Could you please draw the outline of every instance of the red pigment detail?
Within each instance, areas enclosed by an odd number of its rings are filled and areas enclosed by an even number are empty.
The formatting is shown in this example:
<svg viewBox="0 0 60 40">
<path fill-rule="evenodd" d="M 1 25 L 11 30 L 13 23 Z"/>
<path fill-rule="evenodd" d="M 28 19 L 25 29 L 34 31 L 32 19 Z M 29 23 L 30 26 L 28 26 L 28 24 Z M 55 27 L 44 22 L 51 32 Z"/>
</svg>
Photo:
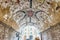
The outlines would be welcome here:
<svg viewBox="0 0 60 40">
<path fill-rule="evenodd" d="M 7 3 L 7 1 L 4 2 Z"/>
<path fill-rule="evenodd" d="M 19 3 L 21 1 L 17 0 L 18 5 Z"/>
<path fill-rule="evenodd" d="M 33 11 L 28 11 L 28 16 L 31 17 L 33 16 Z"/>
</svg>

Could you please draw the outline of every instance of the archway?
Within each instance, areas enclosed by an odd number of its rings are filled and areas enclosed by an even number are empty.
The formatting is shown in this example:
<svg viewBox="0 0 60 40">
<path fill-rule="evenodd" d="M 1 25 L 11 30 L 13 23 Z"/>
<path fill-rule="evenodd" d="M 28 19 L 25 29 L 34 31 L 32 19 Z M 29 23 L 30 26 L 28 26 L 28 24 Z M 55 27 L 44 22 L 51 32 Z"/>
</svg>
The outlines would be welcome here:
<svg viewBox="0 0 60 40">
<path fill-rule="evenodd" d="M 21 26 L 19 31 L 20 33 L 20 40 L 36 40 L 37 39 L 41 40 L 41 35 L 39 30 L 37 26 L 32 24 L 33 23 L 29 23 L 26 25 L 25 23 L 22 27 Z"/>
</svg>

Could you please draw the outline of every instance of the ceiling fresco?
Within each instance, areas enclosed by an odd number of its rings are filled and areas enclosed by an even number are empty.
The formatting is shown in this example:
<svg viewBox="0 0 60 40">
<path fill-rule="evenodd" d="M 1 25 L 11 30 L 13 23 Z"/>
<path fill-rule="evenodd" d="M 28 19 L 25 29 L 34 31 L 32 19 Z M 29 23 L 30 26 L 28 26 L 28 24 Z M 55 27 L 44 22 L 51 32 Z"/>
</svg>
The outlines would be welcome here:
<svg viewBox="0 0 60 40">
<path fill-rule="evenodd" d="M 12 14 L 13 18 L 19 26 L 22 26 L 23 24 L 29 24 L 29 23 L 32 23 L 34 25 L 34 24 L 37 25 L 40 28 L 41 31 L 44 27 L 45 24 L 47 24 L 46 27 L 48 27 L 46 29 L 50 27 L 47 23 L 49 21 L 48 19 L 50 19 L 49 15 L 48 15 L 48 9 L 50 7 L 46 2 L 45 0 L 42 0 L 42 1 L 38 1 L 39 0 L 33 1 L 33 0 L 27 0 L 26 3 L 23 3 L 23 2 L 25 2 L 24 0 L 20 1 L 19 5 L 16 5 L 11 7 L 11 11 L 13 14 Z M 37 5 L 37 4 L 39 4 Z M 43 10 L 43 9 L 45 9 Z M 17 15 L 19 15 L 17 16 Z M 22 22 L 22 21 L 24 21 Z M 36 2 L 37 1 L 37 2 Z M 22 4 L 21 3 L 22 3 Z M 33 5 L 34 5 L 34 6 Z M 48 7 L 47 7 L 48 6 Z M 47 7 L 47 8 L 46 7 Z M 47 21 L 47 22 L 46 21 Z"/>
<path fill-rule="evenodd" d="M 0 16 L 1 18 L 0 19 L 3 20 L 3 22 L 7 23 L 7 24 L 9 24 L 9 21 L 12 26 L 11 21 L 13 22 L 13 25 L 15 25 L 15 26 L 18 25 L 19 27 L 25 23 L 27 24 L 32 23 L 38 25 L 38 27 L 40 28 L 41 31 L 43 31 L 43 28 L 45 30 L 48 29 L 50 26 L 54 25 L 59 22 L 60 19 L 59 18 L 60 17 L 59 11 L 60 12 L 60 1 L 59 0 L 57 1 L 56 0 L 2 0 L 0 1 L 0 13 L 1 15 Z M 58 16 L 57 16 L 58 15 Z M 13 22 L 14 21 L 14 22 Z M 14 24 L 15 23 L 15 24 Z"/>
<path fill-rule="evenodd" d="M 45 30 L 51 27 L 50 26 L 56 24 L 56 21 L 58 18 L 56 18 L 56 16 L 59 14 L 60 15 L 59 13 L 55 14 L 59 9 L 56 10 L 57 7 L 57 4 L 58 4 L 56 1 L 53 0 L 37 0 L 35 1 L 35 0 L 20 0 L 19 3 L 14 3 L 13 6 L 10 7 L 10 10 L 11 10 L 11 15 L 12 17 L 16 22 L 19 25 L 20 28 L 22 25 L 27 24 L 28 25 L 29 23 L 32 23 L 33 25 L 37 25 L 39 27 L 40 31 L 43 31 L 43 28 Z M 18 4 L 18 5 L 17 4 Z M 18 15 L 18 16 L 17 16 Z M 59 17 L 59 16 L 58 16 Z M 54 17 L 55 17 L 55 18 Z M 53 23 L 54 22 L 54 23 Z"/>
<path fill-rule="evenodd" d="M 0 1 L 0 21 L 3 21 L 5 23 L 13 27 L 14 29 L 16 29 L 17 31 L 20 32 L 21 35 L 20 35 L 21 36 L 21 40 L 23 39 L 23 37 L 26 37 L 27 36 L 27 38 L 28 38 L 28 36 L 33 35 L 35 37 L 37 36 L 38 37 L 41 37 L 37 35 L 40 35 L 40 32 L 42 32 L 46 30 L 52 26 L 60 22 L 60 1 L 59 0 L 2 0 Z M 33 40 L 34 40 L 34 37 Z M 36 30 L 38 30 L 36 31 Z M 23 32 L 23 31 L 25 31 Z M 18 29 L 17 28 L 18 28 Z M 31 31 L 31 32 L 30 32 Z M 36 31 L 36 32 L 35 31 Z M 37 32 L 38 31 L 38 32 Z M 28 34 L 28 35 L 27 34 Z M 28 40 L 28 39 L 27 40 Z"/>
</svg>

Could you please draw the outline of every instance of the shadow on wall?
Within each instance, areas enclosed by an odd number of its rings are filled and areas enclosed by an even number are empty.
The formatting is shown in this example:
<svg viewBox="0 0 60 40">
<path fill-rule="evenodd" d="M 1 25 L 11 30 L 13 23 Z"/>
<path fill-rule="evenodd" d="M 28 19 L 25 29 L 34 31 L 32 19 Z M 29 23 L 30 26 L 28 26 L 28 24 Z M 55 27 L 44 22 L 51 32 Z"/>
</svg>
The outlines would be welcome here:
<svg viewBox="0 0 60 40">
<path fill-rule="evenodd" d="M 42 33 L 42 40 L 60 40 L 60 23 L 57 24 L 53 26 L 50 26 L 52 27 L 47 30 L 43 32 Z"/>
<path fill-rule="evenodd" d="M 16 34 L 17 32 L 12 28 L 6 24 L 0 21 L 0 40 L 12 40 L 16 39 L 17 40 L 16 37 L 17 39 Z"/>
</svg>

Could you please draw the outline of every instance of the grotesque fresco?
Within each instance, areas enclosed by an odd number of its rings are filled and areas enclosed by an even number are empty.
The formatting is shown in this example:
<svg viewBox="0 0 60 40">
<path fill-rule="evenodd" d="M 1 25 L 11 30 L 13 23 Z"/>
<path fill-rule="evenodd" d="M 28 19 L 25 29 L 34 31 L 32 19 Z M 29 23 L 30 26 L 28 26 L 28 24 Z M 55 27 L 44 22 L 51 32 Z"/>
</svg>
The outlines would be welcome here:
<svg viewBox="0 0 60 40">
<path fill-rule="evenodd" d="M 50 18 L 48 14 L 49 14 L 48 9 L 49 8 L 51 7 L 45 2 L 47 1 L 43 0 L 40 0 L 42 1 L 38 0 L 34 1 L 35 0 L 26 0 L 28 1 L 21 0 L 18 6 L 16 2 L 16 5 L 12 6 L 11 9 L 13 18 L 19 26 L 21 28 L 18 30 L 20 33 L 20 40 L 36 40 L 37 37 L 39 39 L 37 40 L 41 40 L 41 37 L 40 32 L 44 30 L 41 29 L 47 30 L 46 29 L 50 27 L 49 25 L 45 26 L 48 27 L 44 29 L 44 23 L 45 25 L 47 20 L 50 21 L 48 19 Z M 24 2 L 26 3 L 23 3 Z M 33 2 L 34 2 L 34 3 L 33 4 Z M 15 8 L 15 6 L 16 6 L 16 7 Z M 46 9 L 46 7 L 47 7 L 47 8 Z M 44 10 L 43 11 L 43 9 L 44 9 Z"/>
<path fill-rule="evenodd" d="M 4 21 L 6 21 L 11 19 L 14 20 L 14 22 L 16 22 L 17 25 L 18 25 L 19 28 L 17 30 L 19 32 L 19 37 L 18 40 L 43 40 L 41 39 L 41 32 L 45 31 L 46 30 L 50 28 L 50 26 L 54 25 L 59 22 L 60 19 L 58 19 L 60 16 L 57 16 L 57 15 L 60 15 L 59 13 L 60 11 L 59 12 L 60 4 L 59 4 L 60 3 L 59 0 L 57 1 L 57 0 L 2 0 L 0 1 L 0 6 L 1 8 L 0 8 L 3 14 L 3 10 L 6 10 L 4 16 L 3 16 Z M 56 20 L 58 20 L 57 22 Z M 15 39 L 15 40 L 17 40 Z M 7 9 L 7 10 L 6 9 Z M 2 15 L 2 14 L 1 14 Z M 57 16 L 57 17 L 56 16 Z M 11 22 L 12 22 L 12 21 Z"/>
</svg>

